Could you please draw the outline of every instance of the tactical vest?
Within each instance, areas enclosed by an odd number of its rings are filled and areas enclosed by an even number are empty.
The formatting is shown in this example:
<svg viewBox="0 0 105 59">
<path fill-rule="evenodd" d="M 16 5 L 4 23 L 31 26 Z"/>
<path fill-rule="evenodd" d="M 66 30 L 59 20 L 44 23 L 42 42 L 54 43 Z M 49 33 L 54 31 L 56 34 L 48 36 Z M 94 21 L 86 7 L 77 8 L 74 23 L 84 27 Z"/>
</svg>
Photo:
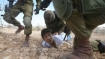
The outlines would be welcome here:
<svg viewBox="0 0 105 59">
<path fill-rule="evenodd" d="M 92 14 L 96 15 L 100 14 L 105 13 L 105 0 L 73 0 L 74 4 L 74 5 L 78 10 L 80 12 L 84 14 L 86 14 L 89 15 L 87 14 L 94 15 Z"/>
<path fill-rule="evenodd" d="M 105 13 L 105 0 L 79 0 L 79 6 L 82 8 L 79 8 L 79 11 L 84 14 L 100 14 Z"/>
<path fill-rule="evenodd" d="M 72 14 L 73 9 L 72 2 L 71 0 L 53 0 L 53 4 L 57 14 L 59 18 L 64 19 L 62 20 L 66 20 L 69 19 Z"/>
<path fill-rule="evenodd" d="M 105 13 L 105 0 L 71 0 L 73 1 L 69 0 L 53 0 L 53 4 L 57 14 L 59 18 L 64 19 L 62 20 L 66 20 L 66 19 L 70 18 L 70 17 L 72 13 L 74 5 L 75 7 L 76 8 L 77 8 L 79 12 L 80 12 L 84 14 L 91 14 L 92 16 L 92 14 L 96 15 L 100 14 Z M 59 4 L 58 5 L 58 3 L 59 3 Z M 74 3 L 75 3 L 76 4 L 74 4 Z"/>
</svg>

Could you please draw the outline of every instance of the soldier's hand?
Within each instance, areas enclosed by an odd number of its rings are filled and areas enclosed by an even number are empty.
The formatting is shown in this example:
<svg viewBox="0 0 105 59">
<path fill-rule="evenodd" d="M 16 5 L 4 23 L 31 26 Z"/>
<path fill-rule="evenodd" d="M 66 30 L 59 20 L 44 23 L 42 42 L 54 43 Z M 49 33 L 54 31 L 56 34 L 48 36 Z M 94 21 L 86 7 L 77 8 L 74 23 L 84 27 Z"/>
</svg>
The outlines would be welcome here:
<svg viewBox="0 0 105 59">
<path fill-rule="evenodd" d="M 47 8 L 44 8 L 40 10 L 44 11 L 47 10 L 45 9 Z"/>
<path fill-rule="evenodd" d="M 40 9 L 44 11 L 46 10 L 46 9 L 50 4 L 52 0 L 43 0 L 40 4 Z"/>
<path fill-rule="evenodd" d="M 40 7 L 41 10 L 44 11 L 47 9 L 43 7 L 45 6 L 44 5 L 43 2 L 41 2 Z"/>
<path fill-rule="evenodd" d="M 39 14 L 40 9 L 38 8 L 37 8 L 34 10 L 35 14 Z"/>
<path fill-rule="evenodd" d="M 40 8 L 43 12 L 44 11 L 46 10 L 47 9 L 42 6 L 40 6 Z"/>
</svg>

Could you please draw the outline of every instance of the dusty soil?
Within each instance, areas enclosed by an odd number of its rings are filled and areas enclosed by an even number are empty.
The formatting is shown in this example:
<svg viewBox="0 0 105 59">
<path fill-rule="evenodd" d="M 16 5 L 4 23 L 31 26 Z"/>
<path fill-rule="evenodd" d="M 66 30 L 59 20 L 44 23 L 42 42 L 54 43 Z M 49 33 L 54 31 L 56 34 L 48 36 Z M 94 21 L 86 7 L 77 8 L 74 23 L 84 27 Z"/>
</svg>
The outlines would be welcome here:
<svg viewBox="0 0 105 59">
<path fill-rule="evenodd" d="M 13 33 L 17 30 L 16 29 L 10 28 L 4 28 L 0 30 L 2 33 L 0 35 L 0 59 L 58 59 L 63 56 L 67 54 L 72 51 L 72 49 L 65 46 L 59 49 L 51 48 L 43 48 L 41 44 L 42 40 L 42 39 L 40 35 L 40 31 L 33 31 L 30 37 L 30 44 L 29 42 L 30 46 L 28 47 L 21 47 L 23 42 L 24 42 L 25 36 L 23 33 L 25 32 L 22 31 L 21 33 L 17 34 Z M 105 35 L 96 33 L 93 33 L 91 38 L 89 38 L 93 40 L 96 39 L 105 40 Z M 97 51 L 94 51 L 94 55 L 95 59 L 105 59 L 105 54 L 101 54 Z M 72 39 L 71 42 L 72 44 Z"/>
</svg>

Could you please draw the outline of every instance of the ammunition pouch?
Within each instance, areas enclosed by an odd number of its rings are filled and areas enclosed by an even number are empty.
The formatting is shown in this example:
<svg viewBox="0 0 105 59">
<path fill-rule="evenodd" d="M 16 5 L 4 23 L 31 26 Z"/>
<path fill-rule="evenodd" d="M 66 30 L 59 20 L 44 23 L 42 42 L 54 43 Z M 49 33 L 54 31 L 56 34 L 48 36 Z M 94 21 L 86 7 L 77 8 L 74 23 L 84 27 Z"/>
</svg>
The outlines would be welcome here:
<svg viewBox="0 0 105 59">
<path fill-rule="evenodd" d="M 86 14 L 100 14 L 105 13 L 105 0 L 79 0 L 78 2 L 79 8 L 78 9 L 81 13 Z"/>
<path fill-rule="evenodd" d="M 73 8 L 72 4 L 73 4 L 71 0 L 53 0 L 53 4 L 57 14 L 59 18 L 64 19 L 62 20 L 66 20 L 70 18 L 72 14 Z"/>
</svg>

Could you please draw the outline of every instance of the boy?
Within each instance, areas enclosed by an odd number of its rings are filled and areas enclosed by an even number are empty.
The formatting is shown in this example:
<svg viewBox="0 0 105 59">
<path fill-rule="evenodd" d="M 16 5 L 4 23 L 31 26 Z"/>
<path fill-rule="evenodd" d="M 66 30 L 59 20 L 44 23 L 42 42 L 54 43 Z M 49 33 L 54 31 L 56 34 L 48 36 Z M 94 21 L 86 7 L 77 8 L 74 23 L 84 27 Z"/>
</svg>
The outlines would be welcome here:
<svg viewBox="0 0 105 59">
<path fill-rule="evenodd" d="M 51 30 L 50 30 L 46 28 L 45 28 L 41 31 L 41 35 L 44 41 L 42 43 L 43 46 L 46 47 L 50 47 L 59 48 L 61 46 L 63 46 L 61 45 L 65 42 L 63 41 L 66 34 L 63 32 L 60 34 L 57 33 L 57 32 L 53 34 L 52 34 Z M 70 44 L 66 42 L 67 45 L 71 45 Z M 64 39 L 67 40 L 67 37 Z"/>
<path fill-rule="evenodd" d="M 60 34 L 56 33 L 52 34 L 51 30 L 50 30 L 46 28 L 41 31 L 41 35 L 44 41 L 42 43 L 43 47 L 51 47 L 60 48 L 58 47 L 62 46 L 63 43 L 65 43 L 70 46 L 70 44 L 66 42 L 64 42 L 64 39 L 65 33 L 63 32 Z M 91 44 L 93 50 L 95 51 L 99 51 L 101 53 L 99 54 L 105 53 L 105 41 L 97 40 L 90 40 L 90 44 Z M 66 40 L 67 40 L 67 36 L 65 39 Z"/>
</svg>

